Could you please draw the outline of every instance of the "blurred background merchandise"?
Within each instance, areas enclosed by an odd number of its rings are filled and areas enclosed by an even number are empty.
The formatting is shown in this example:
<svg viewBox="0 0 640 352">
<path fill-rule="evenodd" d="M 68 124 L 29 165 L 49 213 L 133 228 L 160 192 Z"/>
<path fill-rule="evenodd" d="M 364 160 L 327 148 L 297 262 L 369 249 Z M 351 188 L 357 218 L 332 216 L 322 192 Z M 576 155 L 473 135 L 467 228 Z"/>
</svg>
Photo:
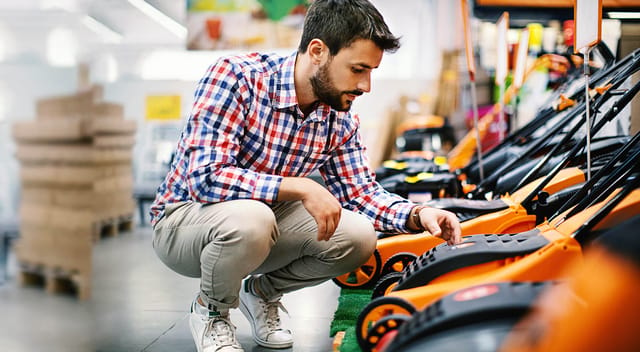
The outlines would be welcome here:
<svg viewBox="0 0 640 352">
<path fill-rule="evenodd" d="M 147 209 L 168 169 L 185 119 L 190 115 L 196 84 L 209 65 L 223 55 L 260 51 L 289 55 L 296 50 L 308 0 L 24 0 L 0 2 L 0 312 L 0 351 L 77 351 L 193 351 L 193 344 L 185 321 L 186 306 L 197 290 L 197 282 L 168 272 L 153 254 Z M 438 172 L 456 169 L 450 156 L 466 145 L 469 161 L 473 158 L 471 83 L 465 58 L 460 2 L 448 0 L 372 0 L 403 45 L 397 53 L 387 54 L 372 75 L 372 91 L 356 100 L 352 109 L 358 116 L 371 168 L 381 175 L 401 176 L 410 191 Z M 506 107 L 503 121 L 496 112 L 501 90 L 512 86 L 511 73 L 501 87 L 496 82 L 496 21 L 505 10 L 511 14 L 508 33 L 509 69 L 513 71 L 519 38 L 525 29 L 529 31 L 527 67 L 531 68 L 546 55 L 569 57 L 573 38 L 573 1 L 519 1 L 469 0 L 471 33 L 476 65 L 475 90 L 483 130 L 482 149 L 488 153 L 507 134 L 531 121 L 564 82 L 568 73 L 548 65 L 535 66 Z M 327 351 L 335 346 L 327 331 L 342 289 L 331 283 L 291 296 L 291 320 L 297 332 L 294 351 Z M 602 40 L 618 59 L 640 47 L 639 4 L 634 0 L 604 1 Z M 631 135 L 640 130 L 640 99 L 635 99 L 606 127 L 608 135 Z M 422 201 L 448 194 L 422 191 L 408 193 Z M 245 348 L 252 345 L 250 334 L 239 336 Z M 639 80 L 637 72 L 622 85 L 627 88 Z M 316 307 L 308 306 L 308 296 L 323 302 Z M 451 182 L 460 183 L 458 175 L 451 173 Z M 239 330 L 249 331 L 240 317 Z"/>
</svg>

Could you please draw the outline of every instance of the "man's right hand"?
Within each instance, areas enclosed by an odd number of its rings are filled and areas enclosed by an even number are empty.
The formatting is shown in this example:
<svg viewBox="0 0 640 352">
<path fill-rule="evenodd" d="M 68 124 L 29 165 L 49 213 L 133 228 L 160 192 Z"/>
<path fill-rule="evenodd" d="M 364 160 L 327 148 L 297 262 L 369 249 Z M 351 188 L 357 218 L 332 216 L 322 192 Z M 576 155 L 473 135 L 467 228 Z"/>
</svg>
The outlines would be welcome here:
<svg viewBox="0 0 640 352">
<path fill-rule="evenodd" d="M 461 233 L 461 227 L 458 219 L 454 213 L 445 210 L 428 207 L 420 209 L 420 218 L 422 222 L 422 226 L 434 236 L 439 237 L 448 242 L 449 245 L 454 245 L 462 242 Z"/>
<path fill-rule="evenodd" d="M 318 229 L 318 240 L 329 240 L 335 231 L 339 223 L 342 210 L 341 206 L 337 199 L 324 187 L 312 179 L 301 177 L 284 177 L 280 187 L 277 200 L 282 201 L 301 200 L 305 208 L 316 221 Z"/>
</svg>

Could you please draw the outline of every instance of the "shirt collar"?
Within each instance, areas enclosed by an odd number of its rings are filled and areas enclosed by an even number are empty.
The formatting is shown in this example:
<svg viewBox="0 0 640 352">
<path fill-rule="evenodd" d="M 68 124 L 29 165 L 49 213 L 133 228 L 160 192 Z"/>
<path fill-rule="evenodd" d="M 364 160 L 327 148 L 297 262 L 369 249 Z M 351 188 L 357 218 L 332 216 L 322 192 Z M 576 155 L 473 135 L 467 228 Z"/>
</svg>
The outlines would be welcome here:
<svg viewBox="0 0 640 352">
<path fill-rule="evenodd" d="M 297 52 L 294 52 L 283 61 L 279 72 L 278 73 L 278 80 L 275 93 L 272 99 L 273 106 L 278 109 L 285 109 L 294 106 L 298 104 L 295 88 L 294 77 L 294 71 Z"/>
</svg>

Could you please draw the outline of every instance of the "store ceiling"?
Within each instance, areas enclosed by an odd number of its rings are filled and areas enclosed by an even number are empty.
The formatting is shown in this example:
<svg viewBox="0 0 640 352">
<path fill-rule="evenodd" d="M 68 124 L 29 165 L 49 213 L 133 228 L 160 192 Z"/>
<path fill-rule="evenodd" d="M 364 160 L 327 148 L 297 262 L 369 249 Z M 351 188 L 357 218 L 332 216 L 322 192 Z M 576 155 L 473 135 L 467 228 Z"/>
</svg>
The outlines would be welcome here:
<svg viewBox="0 0 640 352">
<path fill-rule="evenodd" d="M 65 26 L 93 40 L 114 44 L 153 45 L 184 45 L 186 36 L 186 30 L 184 26 L 186 10 L 186 0 L 34 0 L 6 1 L 2 0 L 0 4 L 0 23 L 10 27 L 30 28 L 36 30 L 59 26 Z"/>
</svg>

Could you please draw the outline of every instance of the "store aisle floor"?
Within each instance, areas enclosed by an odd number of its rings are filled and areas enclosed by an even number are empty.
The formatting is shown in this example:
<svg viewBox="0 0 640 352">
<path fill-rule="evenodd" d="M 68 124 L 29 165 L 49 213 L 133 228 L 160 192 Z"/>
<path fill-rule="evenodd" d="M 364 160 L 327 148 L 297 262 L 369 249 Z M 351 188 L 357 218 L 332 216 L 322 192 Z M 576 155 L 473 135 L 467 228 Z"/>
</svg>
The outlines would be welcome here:
<svg viewBox="0 0 640 352">
<path fill-rule="evenodd" d="M 198 280 L 177 275 L 164 266 L 156 257 L 151 246 L 151 229 L 147 227 L 119 234 L 118 237 L 102 239 L 94 245 L 92 299 L 81 301 L 71 294 L 49 294 L 41 287 L 21 287 L 17 285 L 15 259 L 10 255 L 9 280 L 0 286 L 0 351 L 15 352 L 167 352 L 196 351 L 188 326 L 188 307 L 198 289 Z M 283 351 L 326 352 L 332 350 L 332 340 L 329 336 L 329 327 L 337 304 L 339 289 L 332 281 L 284 296 L 283 303 L 291 315 L 282 312 L 283 321 L 294 331 L 294 347 Z M 246 351 L 272 351 L 253 344 L 249 324 L 238 309 L 231 311 L 232 320 L 237 326 L 239 339 Z"/>
</svg>

